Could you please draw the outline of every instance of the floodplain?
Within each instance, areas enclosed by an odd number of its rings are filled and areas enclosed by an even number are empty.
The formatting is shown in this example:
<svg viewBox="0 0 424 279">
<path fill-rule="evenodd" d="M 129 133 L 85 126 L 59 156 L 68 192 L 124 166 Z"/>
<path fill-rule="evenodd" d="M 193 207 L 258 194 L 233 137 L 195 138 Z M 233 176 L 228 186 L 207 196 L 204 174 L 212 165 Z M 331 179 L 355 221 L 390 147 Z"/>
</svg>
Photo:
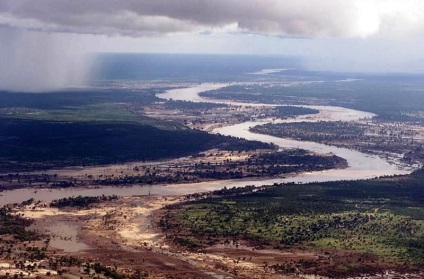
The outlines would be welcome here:
<svg viewBox="0 0 424 279">
<path fill-rule="evenodd" d="M 351 78 L 289 70 L 239 78 L 222 86 L 222 80 L 215 80 L 210 91 L 197 93 L 194 101 L 164 98 L 164 94 L 174 90 L 201 88 L 206 80 L 188 81 L 125 81 L 101 82 L 93 89 L 37 94 L 0 92 L 0 171 L 1 232 L 0 276 L 90 278 L 331 278 L 421 278 L 423 274 L 424 203 L 422 193 L 422 148 L 424 141 L 422 120 L 423 86 L 418 78 L 357 76 Z M 325 153 L 307 148 L 311 142 L 356 152 L 362 156 L 355 162 L 340 155 L 345 153 Z M 277 143 L 242 136 L 258 133 L 274 136 Z M 359 167 L 367 161 L 385 163 L 366 165 L 364 171 L 349 175 L 349 171 Z M 397 92 L 402 92 L 411 97 L 405 101 Z M 288 138 L 293 146 L 282 144 Z M 252 127 L 247 131 L 234 127 Z M 89 189 L 90 195 L 78 194 Z"/>
</svg>

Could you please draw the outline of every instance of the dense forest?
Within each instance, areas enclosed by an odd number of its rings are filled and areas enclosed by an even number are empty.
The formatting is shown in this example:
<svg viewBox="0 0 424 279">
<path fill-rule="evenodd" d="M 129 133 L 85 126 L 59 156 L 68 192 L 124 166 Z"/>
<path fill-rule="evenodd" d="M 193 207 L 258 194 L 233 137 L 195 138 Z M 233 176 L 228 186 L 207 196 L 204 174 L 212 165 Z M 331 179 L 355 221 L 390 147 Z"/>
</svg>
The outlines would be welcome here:
<svg viewBox="0 0 424 279">
<path fill-rule="evenodd" d="M 80 122 L 72 123 L 28 120 L 0 119 L 0 140 L 2 144 L 0 151 L 0 168 L 4 170 L 40 168 L 47 168 L 57 166 L 121 163 L 129 161 L 142 161 L 185 156 L 195 154 L 208 149 L 215 148 L 230 150 L 245 150 L 273 148 L 270 144 L 217 135 L 212 135 L 202 131 L 183 129 L 160 129 L 150 125 Z"/>
<path fill-rule="evenodd" d="M 151 104 L 159 100 L 155 95 L 160 89 L 148 89 L 136 91 L 126 90 L 45 93 L 33 94 L 0 92 L 0 142 L 2 146 L 0 150 L 0 171 L 14 171 L 78 165 L 104 164 L 163 159 L 192 155 L 211 148 L 231 150 L 245 150 L 274 148 L 268 144 L 217 135 L 211 135 L 203 131 L 191 130 L 176 122 L 153 119 L 137 111 L 142 110 L 142 106 Z M 184 103 L 172 103 L 184 107 L 188 105 Z"/>
</svg>

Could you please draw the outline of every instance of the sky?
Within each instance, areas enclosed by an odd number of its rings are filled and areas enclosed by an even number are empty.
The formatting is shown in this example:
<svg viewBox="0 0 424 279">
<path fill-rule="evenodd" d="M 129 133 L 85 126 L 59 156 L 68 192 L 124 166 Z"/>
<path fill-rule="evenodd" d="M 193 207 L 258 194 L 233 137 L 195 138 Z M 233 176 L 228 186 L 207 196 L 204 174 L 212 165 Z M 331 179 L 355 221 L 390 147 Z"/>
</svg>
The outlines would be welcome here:
<svg viewBox="0 0 424 279">
<path fill-rule="evenodd" d="M 420 0 L 177 0 L 0 0 L 0 89 L 33 91 L 83 85 L 89 77 L 91 61 L 89 54 L 100 52 L 183 53 L 254 54 L 293 55 L 303 57 L 305 66 L 312 70 L 380 72 L 424 72 L 424 1 Z"/>
</svg>

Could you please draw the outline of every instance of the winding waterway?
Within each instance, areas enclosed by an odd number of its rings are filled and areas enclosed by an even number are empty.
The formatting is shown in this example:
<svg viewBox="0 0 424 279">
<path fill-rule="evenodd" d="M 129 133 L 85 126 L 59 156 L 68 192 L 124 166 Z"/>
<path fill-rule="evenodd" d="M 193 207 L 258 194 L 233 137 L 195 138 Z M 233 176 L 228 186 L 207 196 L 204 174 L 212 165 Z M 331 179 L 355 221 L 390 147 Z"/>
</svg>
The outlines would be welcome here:
<svg viewBox="0 0 424 279">
<path fill-rule="evenodd" d="M 300 174 L 293 177 L 256 180 L 231 180 L 185 184 L 165 185 L 121 187 L 109 187 L 82 189 L 71 189 L 33 190 L 25 189 L 0 192 L 0 205 L 4 204 L 21 202 L 30 198 L 37 200 L 49 200 L 79 195 L 89 196 L 108 195 L 128 196 L 153 194 L 162 195 L 177 195 L 208 191 L 235 186 L 256 185 L 256 186 L 287 182 L 304 183 L 317 181 L 318 182 L 341 180 L 365 179 L 379 176 L 399 174 L 405 174 L 409 172 L 376 156 L 369 155 L 356 151 L 312 142 L 284 139 L 266 135 L 251 133 L 248 128 L 258 125 L 269 123 L 269 121 L 261 121 L 257 122 L 247 122 L 215 129 L 212 132 L 254 140 L 258 140 L 275 144 L 282 148 L 300 148 L 323 154 L 332 153 L 347 160 L 349 167 L 345 169 L 338 169 Z M 235 105 L 250 106 L 276 106 L 271 104 L 251 104 L 221 100 L 214 100 L 203 98 L 198 93 L 224 87 L 229 84 L 206 83 L 187 88 L 173 89 L 158 95 L 159 98 L 199 102 L 220 103 Z M 320 110 L 320 114 L 302 116 L 288 120 L 283 122 L 314 121 L 350 121 L 373 117 L 371 113 L 339 107 L 325 106 L 306 106 Z"/>
<path fill-rule="evenodd" d="M 293 177 L 262 180 L 258 183 L 262 185 L 285 182 L 299 182 L 299 183 L 332 181 L 337 180 L 347 180 L 364 179 L 387 175 L 402 174 L 408 173 L 408 171 L 399 169 L 397 165 L 392 164 L 377 156 L 370 155 L 353 150 L 306 141 L 301 141 L 281 138 L 249 132 L 249 129 L 254 126 L 270 123 L 270 121 L 252 121 L 214 129 L 213 132 L 225 135 L 239 137 L 251 140 L 257 140 L 276 144 L 281 148 L 300 148 L 322 154 L 331 153 L 343 158 L 347 160 L 349 167 L 345 169 L 337 169 L 319 172 L 305 173 Z M 304 106 L 319 110 L 319 113 L 314 115 L 304 115 L 291 119 L 276 121 L 272 123 L 310 121 L 308 122 L 327 121 L 353 121 L 372 117 L 376 114 L 341 107 L 329 106 Z M 198 86 L 181 89 L 170 90 L 158 96 L 167 99 L 201 102 L 207 102 L 220 103 L 232 105 L 277 106 L 270 104 L 249 104 L 224 100 L 212 100 L 199 96 L 199 93 L 206 91 L 222 88 L 229 84 L 202 84 Z M 257 185 L 258 182 L 250 181 L 246 183 Z"/>
</svg>

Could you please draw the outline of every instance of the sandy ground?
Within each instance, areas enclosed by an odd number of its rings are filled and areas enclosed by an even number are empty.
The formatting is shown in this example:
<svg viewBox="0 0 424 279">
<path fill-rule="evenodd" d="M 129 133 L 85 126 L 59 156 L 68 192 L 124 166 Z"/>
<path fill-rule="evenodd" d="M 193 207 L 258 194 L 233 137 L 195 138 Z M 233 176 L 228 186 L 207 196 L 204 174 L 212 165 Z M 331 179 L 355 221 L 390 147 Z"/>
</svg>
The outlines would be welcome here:
<svg viewBox="0 0 424 279">
<path fill-rule="evenodd" d="M 284 257 L 292 257 L 313 258 L 317 256 L 309 253 L 300 253 L 296 254 L 289 252 L 285 253 L 275 250 L 256 250 L 251 247 L 240 245 L 219 245 L 211 247 L 205 252 L 193 252 L 183 251 L 169 245 L 166 236 L 157 230 L 151 223 L 153 214 L 159 209 L 178 202 L 184 198 L 177 196 L 168 197 L 143 196 L 122 198 L 117 201 L 94 206 L 89 209 L 67 209 L 63 210 L 47 207 L 25 207 L 19 213 L 29 218 L 36 220 L 34 227 L 45 233 L 50 234 L 53 240 L 61 232 L 61 249 L 70 254 L 87 257 L 111 264 L 115 264 L 124 270 L 140 268 L 149 272 L 154 278 L 165 278 L 171 274 L 176 278 L 307 278 L 305 277 L 283 276 L 273 273 L 264 267 L 264 261 L 272 261 Z M 51 248 L 60 249 L 56 246 Z M 60 229 L 68 232 L 64 233 Z"/>
<path fill-rule="evenodd" d="M 315 259 L 323 255 L 301 251 L 257 250 L 245 245 L 217 245 L 210 247 L 201 253 L 183 251 L 171 245 L 164 234 L 159 231 L 152 223 L 153 215 L 161 208 L 181 201 L 184 197 L 178 196 L 148 196 L 121 197 L 118 201 L 109 202 L 94 206 L 88 209 L 57 209 L 42 205 L 36 207 L 28 206 L 17 212 L 36 221 L 33 227 L 43 233 L 50 235 L 52 250 L 101 262 L 107 265 L 116 265 L 123 272 L 139 269 L 149 272 L 149 278 L 306 278 L 310 279 L 323 278 L 310 275 L 302 275 L 284 276 L 276 274 L 264 267 L 264 262 L 277 263 L 285 259 Z M 50 170 L 44 173 L 61 177 L 75 177 L 86 180 L 91 180 L 86 176 L 91 174 L 94 178 L 106 174 L 127 175 L 135 173 L 134 168 L 147 163 L 135 162 L 130 164 L 80 168 L 66 168 L 59 170 Z M 322 112 L 318 115 L 312 116 L 304 116 L 303 120 L 314 121 L 331 118 L 331 114 L 340 115 L 340 111 L 331 111 L 326 114 Z M 199 127 L 205 130 L 210 130 L 226 123 L 218 124 L 209 122 Z M 228 153 L 223 155 L 222 159 L 240 160 L 245 158 Z M 0 274 L 11 266 L 0 262 Z M 350 119 L 352 112 L 347 110 L 343 117 Z M 149 163 L 146 164 L 171 164 L 173 160 L 165 162 Z M 184 162 L 188 158 L 179 158 L 178 163 Z M 171 187 L 181 188 L 178 184 Z M 395 278 L 389 275 L 384 278 Z M 212 182 L 206 182 L 210 186 Z"/>
<path fill-rule="evenodd" d="M 295 278 L 319 279 L 325 277 L 310 275 L 281 275 L 266 267 L 265 262 L 269 265 L 291 261 L 322 259 L 329 256 L 320 251 L 295 250 L 257 249 L 245 243 L 218 244 L 211 246 L 200 252 L 191 252 L 172 245 L 166 235 L 161 232 L 155 225 L 153 220 L 157 220 L 158 212 L 166 206 L 172 205 L 186 199 L 182 196 L 161 196 L 145 195 L 147 196 L 124 197 L 114 201 L 104 202 L 87 209 L 61 209 L 51 208 L 46 204 L 41 204 L 35 207 L 31 205 L 22 208 L 16 213 L 35 220 L 33 227 L 43 233 L 50 235 L 51 243 L 49 250 L 59 254 L 73 255 L 91 262 L 99 262 L 108 266 L 117 266 L 121 273 L 130 274 L 136 270 L 142 270 L 148 272 L 150 278 L 280 278 L 284 279 Z M 398 274 L 388 273 L 383 277 L 366 277 L 369 278 L 396 278 Z M 6 262 L 0 263 L 0 276 L 5 269 L 10 269 Z M 77 276 L 82 275 L 74 272 L 69 275 Z M 412 275 L 403 278 L 420 278 Z"/>
</svg>

